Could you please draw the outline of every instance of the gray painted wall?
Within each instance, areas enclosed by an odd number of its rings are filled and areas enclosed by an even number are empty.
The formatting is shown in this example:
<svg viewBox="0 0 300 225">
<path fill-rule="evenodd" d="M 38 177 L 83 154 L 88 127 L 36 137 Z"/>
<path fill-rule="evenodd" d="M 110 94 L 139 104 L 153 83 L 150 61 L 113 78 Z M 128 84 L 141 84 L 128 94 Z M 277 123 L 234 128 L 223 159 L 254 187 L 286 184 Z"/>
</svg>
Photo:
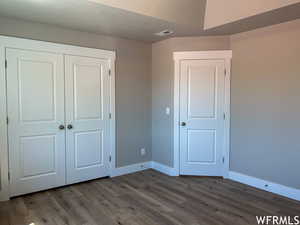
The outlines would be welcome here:
<svg viewBox="0 0 300 225">
<path fill-rule="evenodd" d="M 169 166 L 173 166 L 173 117 L 165 115 L 165 107 L 170 106 L 173 112 L 173 78 L 174 74 L 172 56 L 172 51 L 203 50 L 216 50 L 229 49 L 233 50 L 231 89 L 231 150 L 230 169 L 244 174 L 288 186 L 300 189 L 300 166 L 299 162 L 300 156 L 300 147 L 299 136 L 300 122 L 299 118 L 300 112 L 299 100 L 300 96 L 300 62 L 300 19 L 290 22 L 235 35 L 230 37 L 230 45 L 227 37 L 186 38 L 176 38 L 154 43 L 152 47 L 152 146 L 153 160 Z"/>
<path fill-rule="evenodd" d="M 6 35 L 53 42 L 95 48 L 111 50 L 116 50 L 117 54 L 116 67 L 116 102 L 117 152 L 117 165 L 118 167 L 151 160 L 151 66 L 151 44 L 135 41 L 99 35 L 83 32 L 47 25 L 4 18 L 0 18 L 0 35 Z M 148 153 L 144 156 L 140 156 L 140 148 L 144 147 L 145 147 Z"/>
<path fill-rule="evenodd" d="M 230 49 L 230 41 L 233 52 L 232 73 L 232 92 L 231 151 L 231 170 L 296 188 L 300 188 L 299 165 L 300 154 L 299 133 L 300 122 L 299 118 L 300 112 L 299 102 L 300 92 L 300 68 L 299 64 L 300 54 L 300 20 L 278 25 L 232 36 L 230 40 L 226 37 L 174 38 L 152 44 L 152 79 L 151 75 L 151 45 L 139 42 L 75 31 L 46 25 L 23 22 L 4 18 L 0 18 L 0 34 L 22 37 L 82 46 L 113 50 L 117 50 L 116 94 L 117 124 L 117 162 L 119 167 L 144 161 L 153 160 L 169 166 L 173 166 L 173 117 L 165 115 L 165 107 L 170 107 L 173 113 L 173 75 L 174 77 L 172 51 L 221 50 Z M 148 153 L 146 157 L 140 157 L 139 152 L 140 147 L 146 147 Z M 151 101 L 151 79 L 152 81 L 152 104 Z M 151 155 L 151 134 L 152 139 L 152 157 Z"/>
<path fill-rule="evenodd" d="M 173 38 L 152 44 L 152 129 L 152 159 L 157 162 L 173 167 L 173 101 L 174 73 L 173 52 L 176 51 L 223 50 L 228 50 L 230 46 L 229 41 L 229 37 L 220 36 L 216 37 L 199 37 L 177 38 Z M 167 116 L 165 113 L 165 107 L 171 107 L 171 115 Z"/>
<path fill-rule="evenodd" d="M 231 106 L 231 155 L 230 166 L 231 170 L 284 185 L 300 189 L 300 144 L 299 140 L 300 134 L 300 106 L 299 102 L 300 96 L 300 20 L 290 22 L 236 35 L 231 37 L 231 47 L 233 51 L 232 71 Z"/>
</svg>

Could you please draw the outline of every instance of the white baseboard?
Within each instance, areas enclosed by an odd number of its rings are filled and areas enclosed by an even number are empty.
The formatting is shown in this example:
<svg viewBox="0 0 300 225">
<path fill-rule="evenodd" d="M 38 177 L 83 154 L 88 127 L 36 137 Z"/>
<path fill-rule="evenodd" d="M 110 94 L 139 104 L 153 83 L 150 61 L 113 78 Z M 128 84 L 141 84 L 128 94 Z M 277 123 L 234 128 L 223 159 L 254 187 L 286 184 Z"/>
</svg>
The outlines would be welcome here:
<svg viewBox="0 0 300 225">
<path fill-rule="evenodd" d="M 111 172 L 111 177 L 114 177 L 128 174 L 133 173 L 140 171 L 141 171 L 152 168 L 152 162 L 150 161 L 147 162 L 139 163 L 126 166 L 113 169 Z"/>
<path fill-rule="evenodd" d="M 156 170 L 167 175 L 172 176 L 178 176 L 178 174 L 175 169 L 175 168 L 170 167 L 154 161 L 152 161 L 152 169 Z"/>
<path fill-rule="evenodd" d="M 296 200 L 300 201 L 300 189 L 293 188 L 282 185 L 261 179 L 253 177 L 236 172 L 230 171 L 229 174 L 229 179 L 245 184 L 264 190 L 270 192 L 287 197 Z"/>
<path fill-rule="evenodd" d="M 117 168 L 113 169 L 111 173 L 111 177 L 121 176 L 124 175 L 141 171 L 148 169 L 153 169 L 170 176 L 178 176 L 178 174 L 174 168 L 167 166 L 157 162 L 152 161 L 148 161 L 148 162 L 139 163 L 122 167 Z"/>
</svg>

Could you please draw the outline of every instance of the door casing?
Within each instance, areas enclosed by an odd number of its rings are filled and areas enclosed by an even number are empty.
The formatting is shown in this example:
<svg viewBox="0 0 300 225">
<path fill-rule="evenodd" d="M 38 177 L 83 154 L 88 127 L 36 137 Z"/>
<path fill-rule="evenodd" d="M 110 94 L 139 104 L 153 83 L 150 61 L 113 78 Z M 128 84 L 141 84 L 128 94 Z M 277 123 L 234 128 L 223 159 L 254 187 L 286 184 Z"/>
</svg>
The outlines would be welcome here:
<svg viewBox="0 0 300 225">
<path fill-rule="evenodd" d="M 224 122 L 224 129 L 223 152 L 224 161 L 223 166 L 223 177 L 228 178 L 229 169 L 230 153 L 230 84 L 231 66 L 232 50 L 225 50 L 223 51 L 199 51 L 177 52 L 173 52 L 174 68 L 174 97 L 173 108 L 174 106 L 173 115 L 173 160 L 174 174 L 178 176 L 180 175 L 180 69 L 181 61 L 186 60 L 201 60 L 216 59 L 220 59 L 224 60 L 225 64 L 225 94 L 224 113 L 225 117 Z"/>
<path fill-rule="evenodd" d="M 91 57 L 109 60 L 110 80 L 110 111 L 111 115 L 110 124 L 110 154 L 111 158 L 110 167 L 110 173 L 111 175 L 116 168 L 116 156 L 115 143 L 116 139 L 115 104 L 115 63 L 116 55 L 115 51 L 111 51 L 98 49 L 81 47 L 69 45 L 40 41 L 4 36 L 0 36 L 0 157 L 1 177 L 0 200 L 1 201 L 9 200 L 10 195 L 9 192 L 9 164 L 7 124 L 7 110 L 6 67 L 5 69 L 6 61 L 5 48 L 14 48 L 28 50 L 40 51 L 60 54 L 65 55 L 70 55 Z"/>
</svg>

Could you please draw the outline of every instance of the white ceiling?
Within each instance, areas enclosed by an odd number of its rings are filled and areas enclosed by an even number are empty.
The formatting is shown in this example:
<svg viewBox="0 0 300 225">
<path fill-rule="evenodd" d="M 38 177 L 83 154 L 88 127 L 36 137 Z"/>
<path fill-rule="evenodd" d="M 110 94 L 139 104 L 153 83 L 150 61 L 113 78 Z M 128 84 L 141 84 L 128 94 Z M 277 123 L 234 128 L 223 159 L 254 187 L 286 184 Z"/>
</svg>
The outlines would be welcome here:
<svg viewBox="0 0 300 225">
<path fill-rule="evenodd" d="M 204 14 L 206 6 L 206 0 L 87 0 L 89 1 L 103 4 L 109 6 L 122 9 L 140 14 L 147 16 L 153 17 L 178 24 L 192 25 L 193 26 L 199 27 L 203 24 Z"/>
<path fill-rule="evenodd" d="M 168 21 L 124 10 L 85 0 L 0 0 L 0 15 L 2 16 L 36 22 L 56 25 L 68 28 L 100 34 L 106 34 L 126 38 L 146 41 L 151 42 L 163 39 L 164 38 L 155 36 L 154 34 L 165 29 L 170 29 L 175 31 L 177 35 L 181 36 L 188 35 L 197 35 L 203 32 L 201 28 L 203 24 L 203 21 L 199 21 L 199 26 L 195 27 L 191 27 L 186 25 L 181 25 Z"/>
<path fill-rule="evenodd" d="M 203 29 L 204 23 L 206 0 L 0 0 L 0 16 L 54 25 L 87 32 L 109 35 L 148 42 L 153 42 L 168 38 L 156 36 L 153 34 L 169 28 L 174 31 L 174 36 L 224 35 L 236 33 L 295 19 L 300 18 L 300 4 L 296 4 L 271 11 L 237 21 L 207 30 Z"/>
</svg>

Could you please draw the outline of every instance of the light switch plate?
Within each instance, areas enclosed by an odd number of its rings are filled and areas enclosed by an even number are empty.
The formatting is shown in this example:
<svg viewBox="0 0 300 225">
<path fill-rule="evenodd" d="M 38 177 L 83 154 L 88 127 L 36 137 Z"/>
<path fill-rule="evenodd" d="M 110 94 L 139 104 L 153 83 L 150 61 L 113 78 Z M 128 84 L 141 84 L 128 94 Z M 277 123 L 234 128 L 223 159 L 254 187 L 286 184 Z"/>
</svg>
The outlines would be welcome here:
<svg viewBox="0 0 300 225">
<path fill-rule="evenodd" d="M 144 148 L 143 147 L 140 151 L 140 152 L 143 157 L 146 153 L 146 149 Z"/>
<path fill-rule="evenodd" d="M 166 115 L 170 115 L 170 108 L 168 107 L 166 107 L 166 111 L 165 109 Z"/>
</svg>

